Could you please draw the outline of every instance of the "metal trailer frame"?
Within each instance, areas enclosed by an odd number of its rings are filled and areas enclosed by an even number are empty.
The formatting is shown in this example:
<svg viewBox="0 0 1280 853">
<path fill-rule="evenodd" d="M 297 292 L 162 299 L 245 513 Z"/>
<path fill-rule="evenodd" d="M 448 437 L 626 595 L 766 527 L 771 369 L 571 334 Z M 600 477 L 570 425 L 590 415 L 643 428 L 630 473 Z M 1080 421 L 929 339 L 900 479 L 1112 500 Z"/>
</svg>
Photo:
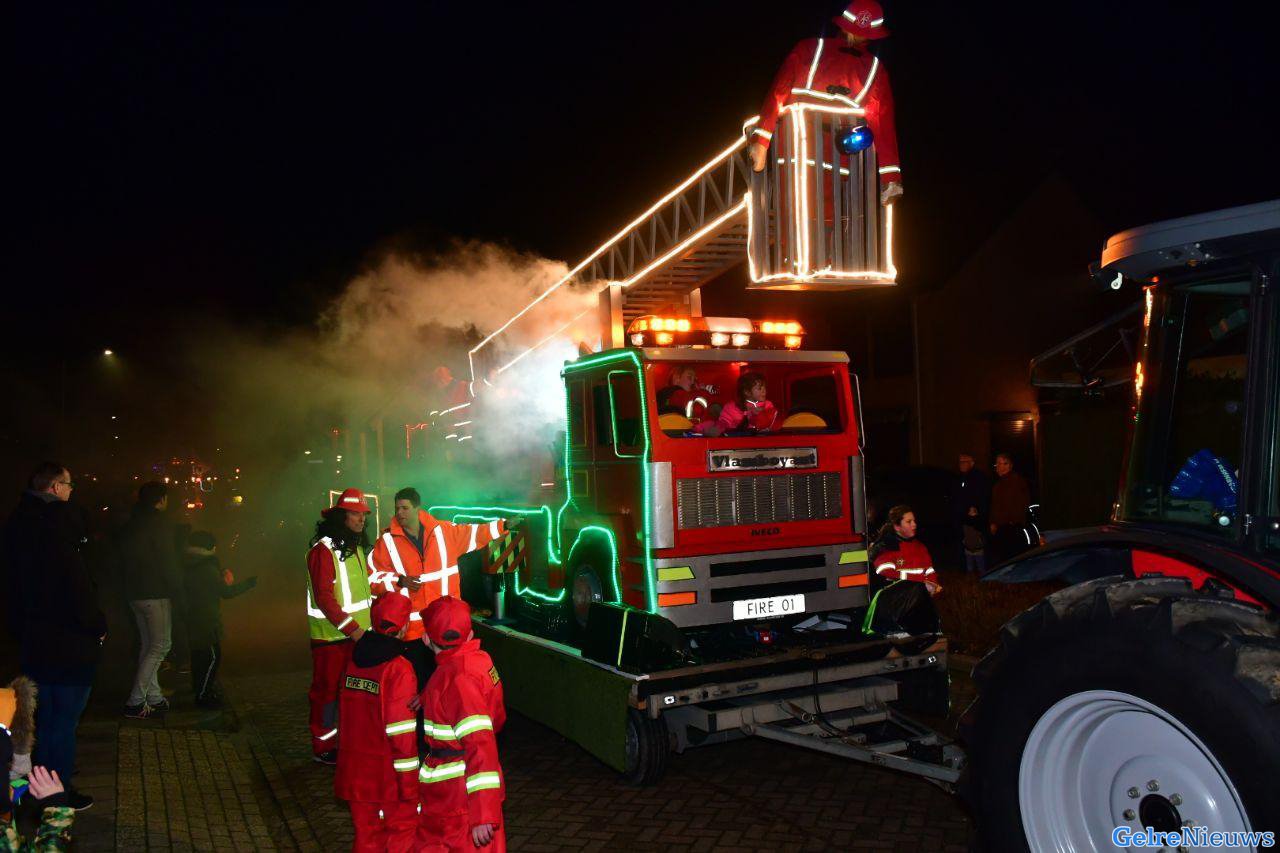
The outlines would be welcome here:
<svg viewBox="0 0 1280 853">
<path fill-rule="evenodd" d="M 876 639 L 852 642 L 834 640 L 749 659 L 739 659 L 650 673 L 634 673 L 583 657 L 578 649 L 474 617 L 477 633 L 498 664 L 512 707 L 552 728 L 617 769 L 625 771 L 618 758 L 621 753 L 581 732 L 581 717 L 563 713 L 567 707 L 607 714 L 632 708 L 648 718 L 665 720 L 673 752 L 749 737 L 763 738 L 919 776 L 951 792 L 965 763 L 962 750 L 948 738 L 891 707 L 900 697 L 895 673 L 947 671 L 947 640 L 942 636 L 895 641 Z M 504 645 L 515 642 L 525 665 L 520 673 L 504 667 Z M 536 677 L 527 674 L 529 654 L 543 660 Z M 613 737 L 621 737 L 625 723 L 621 719 Z"/>
</svg>

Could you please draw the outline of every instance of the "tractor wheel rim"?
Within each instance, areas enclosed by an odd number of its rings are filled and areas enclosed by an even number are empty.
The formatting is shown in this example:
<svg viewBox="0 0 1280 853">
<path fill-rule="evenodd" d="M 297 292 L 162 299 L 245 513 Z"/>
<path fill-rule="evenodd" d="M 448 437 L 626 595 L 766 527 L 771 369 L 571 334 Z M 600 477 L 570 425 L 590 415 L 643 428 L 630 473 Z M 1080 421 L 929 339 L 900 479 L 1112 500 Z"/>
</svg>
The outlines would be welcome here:
<svg viewBox="0 0 1280 853">
<path fill-rule="evenodd" d="M 1145 825 L 1161 831 L 1178 831 L 1188 827 L 1204 827 L 1210 831 L 1250 831 L 1249 822 L 1238 793 L 1215 756 L 1192 731 L 1166 710 L 1131 694 L 1109 691 L 1088 691 L 1065 697 L 1044 713 L 1029 735 L 1019 769 L 1019 804 L 1028 844 L 1032 850 L 1110 850 L 1118 827 L 1141 833 Z"/>
</svg>

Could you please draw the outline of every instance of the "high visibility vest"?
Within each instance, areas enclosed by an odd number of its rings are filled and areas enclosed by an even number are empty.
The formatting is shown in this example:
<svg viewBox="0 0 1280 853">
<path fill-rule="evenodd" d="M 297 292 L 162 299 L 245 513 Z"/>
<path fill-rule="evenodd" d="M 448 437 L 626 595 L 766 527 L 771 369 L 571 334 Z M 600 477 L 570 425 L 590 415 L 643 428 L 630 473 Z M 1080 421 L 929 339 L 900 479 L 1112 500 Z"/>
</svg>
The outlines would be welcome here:
<svg viewBox="0 0 1280 853">
<path fill-rule="evenodd" d="M 368 629 L 371 625 L 369 612 L 371 597 L 365 555 L 362 547 L 357 546 L 346 560 L 341 560 L 332 545 L 332 540 L 326 537 L 318 541 L 328 549 L 333 559 L 335 571 L 334 586 L 335 597 L 344 612 L 362 628 Z M 346 635 L 332 624 L 315 602 L 309 571 L 307 577 L 307 606 L 311 640 L 334 641 L 347 639 Z"/>
</svg>

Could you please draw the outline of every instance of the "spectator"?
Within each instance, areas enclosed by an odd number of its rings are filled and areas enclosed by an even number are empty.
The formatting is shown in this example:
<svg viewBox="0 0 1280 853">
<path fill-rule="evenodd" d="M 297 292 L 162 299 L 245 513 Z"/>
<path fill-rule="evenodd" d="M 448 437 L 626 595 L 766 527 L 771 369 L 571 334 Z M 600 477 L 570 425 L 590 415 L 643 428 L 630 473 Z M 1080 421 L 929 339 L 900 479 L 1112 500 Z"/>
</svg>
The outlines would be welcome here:
<svg viewBox="0 0 1280 853">
<path fill-rule="evenodd" d="M 974 457 L 969 453 L 960 453 L 958 457 L 957 470 L 951 493 L 951 511 L 963 557 L 962 564 L 966 570 L 981 573 L 985 567 L 985 533 L 990 506 L 991 491 L 988 479 L 983 473 L 975 468 Z"/>
<path fill-rule="evenodd" d="M 1015 470 L 1012 456 L 1007 453 L 999 453 L 995 461 L 997 479 L 992 488 L 988 527 L 991 537 L 989 555 L 992 565 L 1002 563 L 1032 546 L 1026 527 L 1028 509 L 1031 502 L 1029 482 Z"/>
<path fill-rule="evenodd" d="M 125 717 L 144 718 L 169 710 L 169 703 L 162 693 L 158 680 L 159 667 L 171 648 L 172 601 L 180 586 L 175 530 L 164 515 L 168 505 L 168 489 L 163 483 L 149 482 L 142 486 L 132 515 L 121 536 L 124 591 L 138 628 L 140 644 L 137 673 L 124 710 Z"/>
<path fill-rule="evenodd" d="M 45 464 L 32 476 L 28 493 L 43 505 L 23 504 L 12 532 L 21 546 L 22 585 L 22 621 L 21 663 L 23 672 L 37 684 L 35 760 L 70 782 L 75 769 L 76 729 L 90 694 L 107 627 L 105 617 L 98 605 L 97 593 L 80 551 L 86 538 L 83 513 L 68 501 L 74 487 L 69 470 L 59 464 Z M 67 792 L 68 804 L 79 811 L 92 805 L 93 799 L 70 788 Z"/>
<path fill-rule="evenodd" d="M 21 642 L 24 607 L 24 581 L 36 573 L 34 554 L 42 534 L 48 532 L 43 519 L 45 509 L 52 502 L 69 500 L 72 488 L 70 474 L 64 466 L 55 462 L 45 462 L 33 474 L 17 505 L 6 522 L 3 534 L 3 556 L 5 568 L 4 587 L 6 591 L 6 616 L 12 638 Z"/>
<path fill-rule="evenodd" d="M 236 584 L 230 570 L 223 570 L 216 553 L 217 547 L 214 534 L 204 531 L 196 531 L 188 536 L 184 557 L 184 573 L 187 613 L 186 621 L 190 645 L 192 686 L 196 704 L 208 708 L 221 708 L 222 698 L 217 679 L 222 657 L 220 643 L 223 631 L 220 615 L 220 601 L 237 596 L 253 588 L 258 580 L 254 576 Z"/>
<path fill-rule="evenodd" d="M 26 678 L 19 678 L 5 688 L 0 688 L 0 780 L 3 784 L 0 794 L 0 851 L 64 851 L 70 842 L 69 832 L 74 816 L 70 795 L 65 791 L 57 773 L 42 766 L 30 768 L 29 757 L 33 711 L 36 703 L 35 686 Z M 25 842 L 18 833 L 15 818 L 16 804 L 11 799 L 15 791 L 22 790 L 11 786 L 10 779 L 17 781 L 27 776 L 29 794 L 43 806 L 42 822 L 32 843 Z M 20 767 L 20 759 L 29 762 Z"/>
</svg>

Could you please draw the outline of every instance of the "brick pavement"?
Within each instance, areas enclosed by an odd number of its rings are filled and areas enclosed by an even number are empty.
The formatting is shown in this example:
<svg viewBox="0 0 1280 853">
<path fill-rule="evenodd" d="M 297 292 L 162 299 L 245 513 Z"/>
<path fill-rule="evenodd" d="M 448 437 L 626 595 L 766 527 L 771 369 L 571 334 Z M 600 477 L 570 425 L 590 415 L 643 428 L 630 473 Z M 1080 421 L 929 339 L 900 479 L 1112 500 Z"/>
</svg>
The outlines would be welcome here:
<svg viewBox="0 0 1280 853">
<path fill-rule="evenodd" d="M 767 741 L 748 740 L 694 750 L 672 758 L 668 774 L 656 787 L 634 789 L 574 744 L 538 724 L 513 713 L 501 741 L 508 788 L 506 810 L 509 845 L 527 851 L 653 849 L 680 851 L 815 851 L 819 850 L 966 851 L 970 824 L 955 799 L 923 780 Z M 332 769 L 312 763 L 305 724 L 308 672 L 280 675 L 243 676 L 225 679 L 240 715 L 241 729 L 268 784 L 285 833 L 277 833 L 277 842 L 303 849 L 341 849 L 351 844 L 351 826 L 345 806 L 332 795 Z"/>
</svg>

